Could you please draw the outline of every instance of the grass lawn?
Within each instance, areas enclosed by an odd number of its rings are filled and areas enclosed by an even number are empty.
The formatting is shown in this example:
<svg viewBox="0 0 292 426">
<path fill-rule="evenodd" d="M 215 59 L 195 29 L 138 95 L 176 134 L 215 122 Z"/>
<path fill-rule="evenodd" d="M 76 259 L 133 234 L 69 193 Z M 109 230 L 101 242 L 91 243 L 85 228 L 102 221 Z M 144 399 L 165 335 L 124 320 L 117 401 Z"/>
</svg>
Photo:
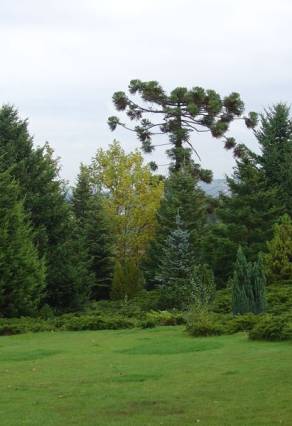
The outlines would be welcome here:
<svg viewBox="0 0 292 426">
<path fill-rule="evenodd" d="M 30 334 L 0 338 L 0 426 L 35 425 L 39 426 L 56 425 L 64 426 L 79 425 L 89 426 L 94 425 L 194 425 L 198 423 L 202 425 L 292 425 L 292 344 L 288 342 L 279 343 L 251 342 L 243 335 L 203 338 L 193 338 L 186 335 L 182 327 L 165 327 L 145 330 L 102 331 L 92 332 L 66 332 Z"/>
</svg>

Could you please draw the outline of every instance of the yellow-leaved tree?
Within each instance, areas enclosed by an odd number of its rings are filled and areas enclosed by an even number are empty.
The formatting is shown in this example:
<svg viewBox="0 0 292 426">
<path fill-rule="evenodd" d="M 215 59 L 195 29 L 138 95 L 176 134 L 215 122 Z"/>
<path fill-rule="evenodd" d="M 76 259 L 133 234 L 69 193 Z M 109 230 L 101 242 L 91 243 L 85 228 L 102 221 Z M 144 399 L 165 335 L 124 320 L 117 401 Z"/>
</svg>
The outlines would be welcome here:
<svg viewBox="0 0 292 426">
<path fill-rule="evenodd" d="M 148 165 L 144 165 L 141 153 L 137 150 L 128 154 L 124 151 L 118 142 L 114 141 L 107 150 L 99 149 L 92 161 L 91 168 L 92 182 L 95 186 L 99 187 L 106 196 L 103 197 L 104 207 L 110 221 L 116 244 L 116 248 L 115 252 L 117 260 L 122 261 L 129 259 L 134 260 L 137 264 L 145 252 L 149 242 L 154 235 L 156 226 L 156 214 L 163 192 L 163 183 L 160 177 L 153 175 Z"/>
</svg>

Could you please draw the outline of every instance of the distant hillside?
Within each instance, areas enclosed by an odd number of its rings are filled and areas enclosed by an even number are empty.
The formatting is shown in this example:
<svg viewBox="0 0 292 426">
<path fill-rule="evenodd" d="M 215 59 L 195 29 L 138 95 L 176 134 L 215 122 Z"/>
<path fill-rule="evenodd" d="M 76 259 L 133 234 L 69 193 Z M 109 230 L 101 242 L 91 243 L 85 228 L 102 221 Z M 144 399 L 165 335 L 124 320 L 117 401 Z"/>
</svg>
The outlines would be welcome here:
<svg viewBox="0 0 292 426">
<path fill-rule="evenodd" d="M 201 188 L 209 195 L 213 197 L 218 197 L 220 193 L 228 194 L 228 187 L 227 183 L 225 179 L 215 179 L 211 182 L 213 183 L 208 184 L 203 182 L 200 183 Z"/>
</svg>

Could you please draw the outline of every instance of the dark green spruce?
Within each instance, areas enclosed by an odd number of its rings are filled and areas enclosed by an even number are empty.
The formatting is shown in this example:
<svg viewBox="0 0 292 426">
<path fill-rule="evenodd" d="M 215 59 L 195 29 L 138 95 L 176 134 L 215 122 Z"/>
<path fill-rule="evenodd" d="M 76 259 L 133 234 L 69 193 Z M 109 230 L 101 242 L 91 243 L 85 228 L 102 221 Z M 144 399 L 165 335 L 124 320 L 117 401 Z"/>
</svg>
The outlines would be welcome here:
<svg viewBox="0 0 292 426">
<path fill-rule="evenodd" d="M 102 204 L 102 195 L 98 189 L 92 187 L 90 180 L 90 174 L 88 168 L 82 164 L 79 173 L 76 186 L 73 190 L 72 204 L 76 219 L 80 235 L 83 238 L 86 249 L 90 258 L 89 265 L 89 270 L 93 279 L 90 291 L 90 296 L 91 300 L 108 299 L 110 296 L 114 264 L 113 257 L 113 239 L 111 235 L 110 225 L 107 220 Z"/>
<path fill-rule="evenodd" d="M 11 176 L 9 171 L 0 172 L 0 316 L 9 317 L 15 317 L 27 315 L 33 315 L 37 313 L 44 295 L 45 287 L 45 265 L 43 260 L 39 258 L 38 252 L 33 243 L 33 234 L 20 195 L 18 184 Z"/>
</svg>

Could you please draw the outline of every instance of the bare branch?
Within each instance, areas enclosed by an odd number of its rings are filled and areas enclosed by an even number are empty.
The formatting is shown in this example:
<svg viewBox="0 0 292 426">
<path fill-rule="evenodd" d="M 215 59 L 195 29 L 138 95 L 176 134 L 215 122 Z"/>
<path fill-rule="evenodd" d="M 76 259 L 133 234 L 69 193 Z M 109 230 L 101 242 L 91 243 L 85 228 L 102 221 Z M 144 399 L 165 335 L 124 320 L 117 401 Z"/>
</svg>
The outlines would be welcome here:
<svg viewBox="0 0 292 426">
<path fill-rule="evenodd" d="M 199 161 L 201 161 L 201 158 L 198 153 L 189 141 L 187 141 L 188 144 L 191 148 L 197 157 L 198 157 Z"/>
</svg>

